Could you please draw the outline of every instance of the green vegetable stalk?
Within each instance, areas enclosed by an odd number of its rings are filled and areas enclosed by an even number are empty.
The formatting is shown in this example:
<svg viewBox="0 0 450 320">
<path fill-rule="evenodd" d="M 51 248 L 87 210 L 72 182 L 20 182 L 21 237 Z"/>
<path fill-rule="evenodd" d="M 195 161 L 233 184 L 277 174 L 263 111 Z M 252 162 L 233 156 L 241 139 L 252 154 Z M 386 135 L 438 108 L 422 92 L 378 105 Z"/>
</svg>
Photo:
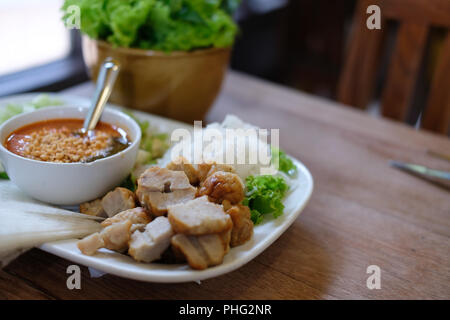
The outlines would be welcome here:
<svg viewBox="0 0 450 320">
<path fill-rule="evenodd" d="M 158 50 L 169 52 L 174 51 L 188 51 L 201 48 L 220 47 L 228 47 L 232 45 L 238 29 L 231 16 L 238 6 L 241 0 L 65 0 L 62 9 L 65 13 L 62 20 L 67 21 L 70 15 L 65 9 L 74 4 L 80 8 L 81 31 L 93 39 L 105 40 L 114 46 Z"/>
</svg>

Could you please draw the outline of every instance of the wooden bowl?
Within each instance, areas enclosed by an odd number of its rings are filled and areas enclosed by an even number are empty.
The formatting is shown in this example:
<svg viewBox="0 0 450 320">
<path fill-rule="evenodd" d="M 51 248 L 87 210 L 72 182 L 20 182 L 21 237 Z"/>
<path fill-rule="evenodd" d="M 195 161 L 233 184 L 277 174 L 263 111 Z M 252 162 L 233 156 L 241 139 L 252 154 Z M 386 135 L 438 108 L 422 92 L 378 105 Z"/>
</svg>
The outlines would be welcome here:
<svg viewBox="0 0 450 320">
<path fill-rule="evenodd" d="M 227 70 L 231 48 L 216 48 L 196 50 L 191 52 L 176 52 L 168 53 L 156 51 L 128 48 L 114 47 L 103 41 L 98 41 L 83 37 L 83 55 L 92 79 L 96 81 L 97 76 L 100 65 L 106 57 L 111 57 L 119 61 L 121 69 L 110 99 L 112 103 L 191 123 L 195 120 L 202 120 L 219 93 L 224 75 Z"/>
</svg>

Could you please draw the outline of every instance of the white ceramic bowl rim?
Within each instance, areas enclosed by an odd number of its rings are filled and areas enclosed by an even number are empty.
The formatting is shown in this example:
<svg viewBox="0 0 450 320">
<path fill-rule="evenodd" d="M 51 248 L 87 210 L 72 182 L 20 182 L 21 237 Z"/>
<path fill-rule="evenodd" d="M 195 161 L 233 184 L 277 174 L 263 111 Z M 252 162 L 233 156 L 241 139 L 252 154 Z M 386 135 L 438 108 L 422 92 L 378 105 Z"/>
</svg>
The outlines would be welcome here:
<svg viewBox="0 0 450 320">
<path fill-rule="evenodd" d="M 136 135 L 133 139 L 130 145 L 129 145 L 123 150 L 117 153 L 107 157 L 95 160 L 91 162 L 85 162 L 61 163 L 36 160 L 20 156 L 7 149 L 4 145 L 4 141 L 0 141 L 0 149 L 12 156 L 19 159 L 38 163 L 42 165 L 65 166 L 89 166 L 118 157 L 130 150 L 131 150 L 134 145 L 139 142 L 142 134 L 140 127 L 133 118 L 129 116 L 125 113 L 120 111 L 105 108 L 103 112 L 113 115 L 118 118 L 124 118 L 135 128 L 123 128 L 129 135 L 129 130 L 133 129 L 136 131 Z M 24 117 L 30 117 L 30 121 L 20 127 L 30 124 L 34 122 L 42 121 L 44 120 L 33 120 L 29 115 L 33 113 L 44 113 L 49 111 L 58 110 L 73 109 L 87 111 L 89 107 L 79 106 L 52 106 L 24 113 L 14 116 L 3 123 L 0 127 L 0 137 L 5 127 Z M 57 119 L 63 119 L 63 117 L 50 117 L 45 120 Z M 7 137 L 11 132 L 8 132 Z"/>
</svg>

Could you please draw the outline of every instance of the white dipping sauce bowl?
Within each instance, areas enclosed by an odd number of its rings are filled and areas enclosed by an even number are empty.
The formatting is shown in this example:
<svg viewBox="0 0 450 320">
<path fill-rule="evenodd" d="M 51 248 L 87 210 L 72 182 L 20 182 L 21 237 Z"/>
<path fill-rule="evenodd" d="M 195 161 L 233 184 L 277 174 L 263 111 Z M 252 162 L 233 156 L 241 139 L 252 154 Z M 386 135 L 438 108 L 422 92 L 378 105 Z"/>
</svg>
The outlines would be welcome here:
<svg viewBox="0 0 450 320">
<path fill-rule="evenodd" d="M 89 108 L 62 106 L 60 107 L 49 107 L 18 115 L 8 120 L 0 126 L 0 159 L 9 177 L 19 188 L 32 197 L 41 201 L 57 205 L 76 205 L 100 197 L 120 184 L 131 171 L 135 163 L 141 138 L 141 131 L 139 125 L 130 117 L 122 112 L 106 108 L 102 114 L 101 121 L 117 126 L 125 130 L 131 143 L 126 149 L 114 155 L 87 163 L 60 163 L 37 161 L 20 156 L 7 150 L 4 145 L 5 141 L 12 132 L 26 125 L 45 120 L 67 118 L 75 118 L 84 119 Z"/>
</svg>

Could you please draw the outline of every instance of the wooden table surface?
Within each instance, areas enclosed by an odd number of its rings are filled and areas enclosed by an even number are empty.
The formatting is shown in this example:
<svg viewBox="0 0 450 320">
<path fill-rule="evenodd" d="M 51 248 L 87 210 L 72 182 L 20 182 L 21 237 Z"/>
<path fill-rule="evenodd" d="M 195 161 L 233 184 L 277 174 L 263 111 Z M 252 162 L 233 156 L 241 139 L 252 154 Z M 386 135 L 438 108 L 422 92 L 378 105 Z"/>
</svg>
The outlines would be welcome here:
<svg viewBox="0 0 450 320">
<path fill-rule="evenodd" d="M 66 286 L 66 269 L 71 262 L 36 249 L 31 250 L 0 271 L 0 298 L 19 299 L 27 298 L 36 299 L 225 299 L 417 299 L 450 299 L 450 192 L 388 166 L 388 159 L 408 161 L 450 171 L 450 162 L 430 157 L 426 153 L 427 149 L 450 153 L 450 142 L 448 138 L 414 130 L 402 124 L 372 118 L 361 112 L 338 104 L 236 73 L 229 72 L 222 93 L 207 117 L 208 121 L 221 121 L 227 113 L 233 113 L 245 120 L 265 128 L 280 128 L 281 147 L 304 163 L 311 171 L 315 181 L 313 196 L 304 211 L 288 230 L 271 246 L 255 259 L 236 271 L 201 283 L 167 284 L 144 283 L 108 275 L 92 279 L 87 268 L 82 267 L 81 290 L 68 290 Z M 366 285 L 368 265 L 378 265 L 381 270 L 381 289 L 369 290 Z M 90 95 L 93 89 L 89 83 L 66 91 L 71 94 Z"/>
</svg>

